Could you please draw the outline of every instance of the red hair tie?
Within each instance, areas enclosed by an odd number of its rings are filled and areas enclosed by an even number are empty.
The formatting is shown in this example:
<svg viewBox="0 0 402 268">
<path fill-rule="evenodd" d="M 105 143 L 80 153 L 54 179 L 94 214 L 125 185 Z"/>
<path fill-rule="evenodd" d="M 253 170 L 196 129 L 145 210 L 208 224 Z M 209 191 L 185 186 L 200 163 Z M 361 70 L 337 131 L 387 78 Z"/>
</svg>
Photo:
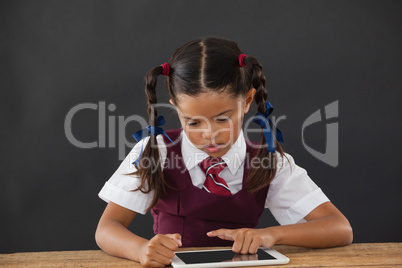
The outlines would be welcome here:
<svg viewBox="0 0 402 268">
<path fill-rule="evenodd" d="M 162 75 L 167 76 L 169 75 L 170 67 L 168 63 L 165 63 L 161 65 L 163 68 Z"/>
<path fill-rule="evenodd" d="M 239 63 L 240 67 L 242 67 L 246 66 L 244 62 L 244 58 L 248 56 L 245 54 L 240 54 L 238 58 Z"/>
</svg>

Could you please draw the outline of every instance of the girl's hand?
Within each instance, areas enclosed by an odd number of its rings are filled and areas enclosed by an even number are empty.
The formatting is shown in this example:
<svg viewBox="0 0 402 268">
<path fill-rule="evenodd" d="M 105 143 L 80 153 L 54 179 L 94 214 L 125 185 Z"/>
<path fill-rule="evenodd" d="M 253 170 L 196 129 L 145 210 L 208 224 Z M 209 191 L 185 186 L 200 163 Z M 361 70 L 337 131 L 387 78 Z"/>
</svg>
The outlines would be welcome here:
<svg viewBox="0 0 402 268">
<path fill-rule="evenodd" d="M 210 237 L 218 237 L 221 239 L 227 240 L 234 241 L 232 249 L 234 252 L 244 254 L 255 254 L 260 246 L 265 247 L 271 247 L 276 243 L 275 234 L 270 228 L 261 229 L 257 229 L 243 228 L 241 229 L 220 229 L 209 232 L 206 234 Z"/>
<path fill-rule="evenodd" d="M 152 239 L 146 242 L 142 247 L 140 257 L 140 262 L 143 266 L 152 267 L 163 267 L 170 264 L 172 259 L 175 254 L 175 250 L 182 246 L 180 234 L 176 233 L 177 234 L 168 234 L 164 235 L 160 234 L 155 235 Z"/>
</svg>

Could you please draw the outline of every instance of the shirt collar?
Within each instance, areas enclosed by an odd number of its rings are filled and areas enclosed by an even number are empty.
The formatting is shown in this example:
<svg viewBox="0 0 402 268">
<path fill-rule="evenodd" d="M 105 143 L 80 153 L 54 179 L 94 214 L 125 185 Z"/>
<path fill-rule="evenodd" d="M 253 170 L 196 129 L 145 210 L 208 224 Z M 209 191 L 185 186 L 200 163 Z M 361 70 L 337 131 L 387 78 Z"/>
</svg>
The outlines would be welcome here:
<svg viewBox="0 0 402 268">
<path fill-rule="evenodd" d="M 242 129 L 236 141 L 226 154 L 221 157 L 226 164 L 233 176 L 237 172 L 239 168 L 243 163 L 245 158 L 246 152 L 246 145 Z M 189 170 L 196 166 L 203 160 L 209 156 L 208 154 L 197 148 L 195 146 L 188 138 L 183 129 L 182 131 L 182 142 L 181 147 L 183 159 L 187 169 Z"/>
</svg>

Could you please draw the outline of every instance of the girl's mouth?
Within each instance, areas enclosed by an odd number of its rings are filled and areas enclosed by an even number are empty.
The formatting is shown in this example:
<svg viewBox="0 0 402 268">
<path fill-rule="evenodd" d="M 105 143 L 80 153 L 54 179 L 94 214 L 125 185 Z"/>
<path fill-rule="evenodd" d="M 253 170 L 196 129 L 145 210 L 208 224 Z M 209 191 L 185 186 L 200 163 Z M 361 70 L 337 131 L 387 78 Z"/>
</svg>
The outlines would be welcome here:
<svg viewBox="0 0 402 268">
<path fill-rule="evenodd" d="M 209 152 L 212 153 L 216 153 L 221 149 L 222 145 L 216 144 L 218 145 L 210 145 L 204 148 Z"/>
</svg>

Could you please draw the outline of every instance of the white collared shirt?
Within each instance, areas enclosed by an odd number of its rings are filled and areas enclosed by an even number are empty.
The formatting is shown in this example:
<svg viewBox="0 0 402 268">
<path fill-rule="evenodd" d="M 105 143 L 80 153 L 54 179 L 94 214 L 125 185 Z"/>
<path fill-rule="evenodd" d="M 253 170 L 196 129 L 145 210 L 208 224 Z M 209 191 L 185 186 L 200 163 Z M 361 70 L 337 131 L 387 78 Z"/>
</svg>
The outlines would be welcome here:
<svg viewBox="0 0 402 268">
<path fill-rule="evenodd" d="M 277 170 L 275 178 L 271 182 L 265 203 L 265 207 L 269 209 L 279 224 L 283 225 L 287 224 L 291 224 L 304 221 L 304 217 L 321 204 L 329 200 L 321 190 L 310 178 L 307 174 L 306 170 L 296 165 L 291 155 L 285 154 L 288 159 L 283 158 L 277 153 Z M 140 181 L 138 177 L 131 175 L 122 175 L 134 172 L 136 169 L 132 163 L 138 158 L 142 145 L 144 148 L 150 137 L 147 137 L 136 144 L 101 190 L 98 196 L 107 202 L 111 201 L 130 210 L 143 214 L 152 201 L 153 193 L 145 194 L 140 191 L 132 191 L 138 187 Z M 244 167 L 244 160 L 246 156 L 246 144 L 242 130 L 239 136 L 235 143 L 224 156 L 220 157 L 226 162 L 227 167 L 223 169 L 219 175 L 225 180 L 233 195 L 241 190 L 242 186 Z M 189 172 L 193 185 L 201 189 L 206 178 L 205 174 L 198 164 L 209 155 L 195 147 L 188 138 L 184 131 L 182 131 L 181 151 L 185 165 Z M 157 140 L 159 147 L 160 160 L 162 168 L 167 155 L 167 151 L 164 140 L 162 135 L 158 135 Z"/>
</svg>

